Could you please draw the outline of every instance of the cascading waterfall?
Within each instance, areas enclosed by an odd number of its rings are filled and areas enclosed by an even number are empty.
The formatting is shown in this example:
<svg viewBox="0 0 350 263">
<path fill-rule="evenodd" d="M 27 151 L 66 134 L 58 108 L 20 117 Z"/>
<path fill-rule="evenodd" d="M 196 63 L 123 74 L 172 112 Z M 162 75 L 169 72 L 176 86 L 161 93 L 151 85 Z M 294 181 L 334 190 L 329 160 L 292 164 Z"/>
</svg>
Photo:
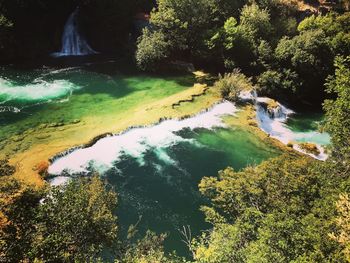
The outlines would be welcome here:
<svg viewBox="0 0 350 263">
<path fill-rule="evenodd" d="M 91 48 L 84 37 L 80 34 L 79 29 L 78 20 L 79 8 L 77 8 L 69 17 L 65 25 L 63 34 L 62 39 L 62 47 L 61 51 L 57 53 L 53 53 L 52 56 L 56 57 L 67 56 L 82 56 L 94 54 L 97 54 L 97 52 Z"/>
<path fill-rule="evenodd" d="M 295 112 L 278 102 L 266 97 L 258 97 L 256 91 L 246 91 L 241 93 L 240 98 L 246 101 L 251 101 L 255 104 L 256 110 L 256 115 L 259 127 L 266 133 L 285 144 L 293 143 L 293 148 L 298 151 L 312 156 L 313 157 L 320 160 L 324 160 L 328 157 L 322 145 L 329 144 L 330 139 L 328 134 L 315 131 L 300 132 L 296 132 L 290 129 L 287 124 L 288 118 L 292 116 Z M 315 144 L 320 154 L 317 155 L 306 152 L 297 144 L 301 142 L 310 142 Z"/>
</svg>

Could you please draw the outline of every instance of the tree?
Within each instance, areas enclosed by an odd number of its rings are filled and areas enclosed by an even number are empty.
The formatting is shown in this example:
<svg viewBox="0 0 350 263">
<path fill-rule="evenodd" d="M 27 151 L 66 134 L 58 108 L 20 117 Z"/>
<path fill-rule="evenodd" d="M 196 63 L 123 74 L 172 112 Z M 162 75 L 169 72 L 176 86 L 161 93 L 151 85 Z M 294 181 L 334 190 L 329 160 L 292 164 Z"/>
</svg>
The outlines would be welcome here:
<svg viewBox="0 0 350 263">
<path fill-rule="evenodd" d="M 298 32 L 304 32 L 312 30 L 322 30 L 325 34 L 334 55 L 344 55 L 349 54 L 350 50 L 350 27 L 348 22 L 350 18 L 350 13 L 348 12 L 341 15 L 332 12 L 322 16 L 321 15 L 317 16 L 313 15 L 309 17 L 304 19 L 298 26 Z"/>
<path fill-rule="evenodd" d="M 45 261 L 52 262 L 56 261 L 67 262 L 87 262 L 93 260 L 101 252 L 103 248 L 109 248 L 114 246 L 117 238 L 117 229 L 116 218 L 113 214 L 116 204 L 116 194 L 110 190 L 105 190 L 105 186 L 96 175 L 90 181 L 87 179 L 71 180 L 65 187 L 51 188 L 46 197 L 42 202 L 38 209 L 37 216 L 37 229 L 36 238 L 31 253 L 31 257 Z"/>
<path fill-rule="evenodd" d="M 26 185 L 19 181 L 9 176 L 0 177 L 0 262 L 20 262 L 25 259 L 31 249 L 31 246 L 34 240 L 34 234 L 36 230 L 35 225 L 35 219 L 36 209 L 42 196 L 42 191 L 39 191 L 30 186 Z"/>
<path fill-rule="evenodd" d="M 12 175 L 15 171 L 15 167 L 14 167 L 10 165 L 9 166 L 8 160 L 0 160 L 0 177 L 3 176 L 8 176 Z"/>
<path fill-rule="evenodd" d="M 281 67 L 289 69 L 297 73 L 303 84 L 301 89 L 296 94 L 299 99 L 313 100 L 313 102 L 319 103 L 324 100 L 325 95 L 323 87 L 324 82 L 328 74 L 332 72 L 332 66 L 333 54 L 329 42 L 324 31 L 317 29 L 319 30 L 310 30 L 302 32 L 298 35 L 292 38 L 285 37 L 280 40 L 275 50 L 275 55 Z"/>
<path fill-rule="evenodd" d="M 335 61 L 335 75 L 328 78 L 326 84 L 327 92 L 336 95 L 336 100 L 325 100 L 324 107 L 326 114 L 325 129 L 331 134 L 332 142 L 332 156 L 337 160 L 340 165 L 344 165 L 345 172 L 348 172 L 350 168 L 350 136 L 349 138 L 350 130 L 350 56 L 346 57 L 337 57 Z"/>
<path fill-rule="evenodd" d="M 330 171 L 329 166 L 321 164 L 309 158 L 284 155 L 280 157 L 267 161 L 256 167 L 249 167 L 239 172 L 235 172 L 232 168 L 228 168 L 218 173 L 218 177 L 205 177 L 199 185 L 200 192 L 211 201 L 211 205 L 202 208 L 206 216 L 207 221 L 214 225 L 212 230 L 193 240 L 191 246 L 196 262 L 316 262 L 328 262 L 332 260 L 339 262 L 344 262 L 343 256 L 339 253 L 340 249 L 336 242 L 328 238 L 328 234 L 335 227 L 332 219 L 335 213 L 334 202 L 338 193 L 347 187 L 349 183 L 331 171 L 327 175 L 326 171 Z"/>
<path fill-rule="evenodd" d="M 129 247 L 126 251 L 121 261 L 116 260 L 116 263 L 122 262 L 125 263 L 168 263 L 185 262 L 174 255 L 168 255 L 164 252 L 164 248 L 163 244 L 165 239 L 168 236 L 165 234 L 157 235 L 147 230 L 145 237 Z"/>
<path fill-rule="evenodd" d="M 157 68 L 157 64 L 165 59 L 169 56 L 169 50 L 170 46 L 168 42 L 166 41 L 165 36 L 161 31 L 153 31 L 153 32 L 146 28 L 143 30 L 143 34 L 138 43 L 137 47 L 136 56 L 136 60 L 138 67 L 144 70 L 148 69 L 149 70 L 154 70 Z"/>
<path fill-rule="evenodd" d="M 343 252 L 348 262 L 350 262 L 350 202 L 348 194 L 340 194 L 339 199 L 336 203 L 337 211 L 339 215 L 336 219 L 336 221 L 338 229 L 337 233 L 331 233 L 330 236 L 332 239 L 337 241 L 343 248 Z"/>
<path fill-rule="evenodd" d="M 284 69 L 280 71 L 272 70 L 268 70 L 264 72 L 259 76 L 257 81 L 259 89 L 259 93 L 268 95 L 274 97 L 291 96 L 296 93 L 301 91 L 299 91 L 301 85 L 301 81 L 298 75 L 293 71 L 289 69 Z"/>
<path fill-rule="evenodd" d="M 244 6 L 241 12 L 240 19 L 240 25 L 242 28 L 242 30 L 256 41 L 260 38 L 264 39 L 268 39 L 272 31 L 272 26 L 270 22 L 270 17 L 269 12 L 265 9 L 261 9 L 257 4 L 248 5 Z"/>
<path fill-rule="evenodd" d="M 177 52 L 187 50 L 191 53 L 196 51 L 197 47 L 203 42 L 203 33 L 210 27 L 210 23 L 212 18 L 211 13 L 211 1 L 207 0 L 201 0 L 197 1 L 193 0 L 185 0 L 181 1 L 173 0 L 160 0 L 158 3 L 158 7 L 151 15 L 151 24 L 155 29 L 164 33 L 168 41 L 173 52 Z"/>
</svg>

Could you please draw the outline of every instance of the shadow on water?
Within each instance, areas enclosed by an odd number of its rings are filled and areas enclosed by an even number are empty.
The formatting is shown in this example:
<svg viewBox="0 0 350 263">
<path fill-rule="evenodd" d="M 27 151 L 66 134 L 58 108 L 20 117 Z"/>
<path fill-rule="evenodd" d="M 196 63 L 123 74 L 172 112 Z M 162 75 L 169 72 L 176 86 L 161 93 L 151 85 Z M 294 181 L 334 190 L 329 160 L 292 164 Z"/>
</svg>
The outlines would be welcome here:
<svg viewBox="0 0 350 263">
<path fill-rule="evenodd" d="M 128 57 L 111 57 L 104 55 L 93 55 L 91 56 L 85 56 L 52 58 L 48 58 L 40 62 L 0 67 L 0 78 L 3 74 L 8 80 L 13 80 L 20 85 L 24 85 L 41 78 L 50 80 L 61 79 L 67 80 L 76 85 L 85 87 L 80 92 L 95 94 L 105 93 L 111 96 L 120 97 L 126 95 L 134 90 L 133 84 L 123 80 L 130 77 L 140 78 L 141 81 L 155 78 L 173 81 L 179 85 L 187 87 L 191 87 L 196 81 L 193 74 L 178 72 L 161 73 L 153 72 L 144 73 L 139 71 L 135 66 L 134 62 Z M 116 85 L 116 88 L 123 88 L 121 89 L 113 89 L 113 81 Z M 106 85 L 101 84 L 106 83 Z"/>
<path fill-rule="evenodd" d="M 193 85 L 194 77 L 188 74 L 173 74 L 165 75 L 153 73 L 147 75 L 138 71 L 130 60 L 122 57 L 114 58 L 100 55 L 84 57 L 66 57 L 55 59 L 51 58 L 36 64 L 25 64 L 0 67 L 0 77 L 11 83 L 8 89 L 17 88 L 14 99 L 7 100 L 5 92 L 5 102 L 0 91 L 0 139 L 4 140 L 14 135 L 19 134 L 29 129 L 38 128 L 41 124 L 60 123 L 68 123 L 92 114 L 101 114 L 101 118 L 110 111 L 123 111 L 147 98 L 166 97 Z M 44 93 L 49 92 L 51 88 L 62 94 L 55 98 L 40 98 Z M 36 91 L 39 99 L 31 101 L 32 91 Z M 54 86 L 55 81 L 66 81 L 62 87 Z M 16 100 L 17 92 L 21 98 Z M 21 111 L 11 110 L 14 107 Z M 20 89 L 27 86 L 25 91 Z"/>
<path fill-rule="evenodd" d="M 291 129 L 292 130 L 296 132 L 305 132 L 319 130 L 321 127 L 324 120 L 324 113 L 320 111 L 318 112 L 312 111 L 314 112 L 308 111 L 304 111 L 304 112 L 293 115 L 289 118 L 287 123 L 288 125 Z"/>
</svg>

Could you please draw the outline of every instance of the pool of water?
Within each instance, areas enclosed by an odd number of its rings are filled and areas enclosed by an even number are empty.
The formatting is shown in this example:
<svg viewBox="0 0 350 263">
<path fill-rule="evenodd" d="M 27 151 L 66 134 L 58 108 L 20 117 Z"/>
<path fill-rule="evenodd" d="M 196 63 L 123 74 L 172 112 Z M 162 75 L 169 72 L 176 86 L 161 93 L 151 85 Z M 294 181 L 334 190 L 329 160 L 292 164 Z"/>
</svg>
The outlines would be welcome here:
<svg viewBox="0 0 350 263">
<path fill-rule="evenodd" d="M 13 141 L 12 137 L 19 135 L 45 125 L 57 126 L 77 122 L 84 122 L 88 125 L 92 126 L 99 123 L 110 122 L 112 116 L 120 117 L 129 110 L 171 95 L 191 87 L 195 81 L 191 75 L 177 75 L 173 76 L 147 75 L 135 73 L 131 74 L 122 70 L 120 63 L 107 61 L 71 67 L 42 67 L 34 69 L 20 69 L 13 67 L 0 67 L 0 150 L 9 141 Z M 35 138 L 25 143 L 27 147 L 38 142 Z"/>
<path fill-rule="evenodd" d="M 140 237 L 149 229 L 158 233 L 166 232 L 170 234 L 166 242 L 166 249 L 170 251 L 174 249 L 183 255 L 188 253 L 179 231 L 184 226 L 190 226 L 194 236 L 209 227 L 199 209 L 205 202 L 198 190 L 198 184 L 203 176 L 215 176 L 219 170 L 231 166 L 237 170 L 241 169 L 249 165 L 255 165 L 267 159 L 279 155 L 280 151 L 265 143 L 252 133 L 237 127 L 230 127 L 226 123 L 230 118 L 234 118 L 237 110 L 233 103 L 224 102 L 215 106 L 210 110 L 184 120 L 167 120 L 153 126 L 136 128 L 120 134 L 103 138 L 90 147 L 78 149 L 66 155 L 55 160 L 49 168 L 49 173 L 53 175 L 88 175 L 96 171 L 105 177 L 111 185 L 115 186 L 119 195 L 118 215 L 121 226 L 121 233 L 125 237 L 129 225 L 138 221 L 142 217 L 138 227 Z"/>
<path fill-rule="evenodd" d="M 183 141 L 169 147 L 161 149 L 170 157 L 171 162 L 165 161 L 159 158 L 159 148 L 149 149 L 144 156 L 145 163 L 142 165 L 134 158 L 127 156 L 115 163 L 115 168 L 106 173 L 109 182 L 116 186 L 120 200 L 118 214 L 122 228 L 122 232 L 125 236 L 126 227 L 132 222 L 137 222 L 139 215 L 143 217 L 138 225 L 140 237 L 148 228 L 158 233 L 167 232 L 169 236 L 165 244 L 168 251 L 175 250 L 184 256 L 189 252 L 182 241 L 182 237 L 179 231 L 184 226 L 190 226 L 193 236 L 197 235 L 203 230 L 210 228 L 199 209 L 206 202 L 198 191 L 198 184 L 203 176 L 216 176 L 218 171 L 232 165 L 237 171 L 249 165 L 257 164 L 271 157 L 277 156 L 280 152 L 262 143 L 254 136 L 240 129 L 227 129 L 221 128 L 213 130 L 199 129 L 191 131 L 185 129 L 178 134 L 183 138 L 192 139 L 197 143 Z"/>
<path fill-rule="evenodd" d="M 137 237 L 140 237 L 149 229 L 158 233 L 168 232 L 170 237 L 165 241 L 167 251 L 175 250 L 182 255 L 188 254 L 179 231 L 183 226 L 190 226 L 194 236 L 209 228 L 199 208 L 206 203 L 198 191 L 198 184 L 203 176 L 215 176 L 218 170 L 231 166 L 238 170 L 250 165 L 258 164 L 264 160 L 281 154 L 280 150 L 274 148 L 246 129 L 224 125 L 234 114 L 213 116 L 207 113 L 191 119 L 180 121 L 168 121 L 152 127 L 144 127 L 126 134 L 108 138 L 108 143 L 98 142 L 85 152 L 77 152 L 75 160 L 74 154 L 65 158 L 52 174 L 70 176 L 75 173 L 90 174 L 97 170 L 117 191 L 119 198 L 117 213 L 121 230 L 121 236 L 125 239 L 128 227 L 139 220 Z M 194 78 L 188 75 L 164 76 L 125 73 L 120 63 L 105 61 L 70 67 L 55 67 L 51 66 L 22 70 L 12 67 L 0 67 L 0 150 L 5 154 L 14 154 L 43 141 L 43 137 L 37 136 L 41 129 L 51 128 L 45 131 L 47 143 L 53 140 L 63 142 L 71 136 L 80 136 L 73 131 L 69 133 L 63 125 L 77 122 L 86 124 L 90 129 L 131 116 L 130 109 L 165 98 L 193 86 Z M 299 132 L 309 132 L 314 130 L 318 119 L 313 116 L 296 116 L 288 119 L 288 126 L 293 130 Z M 7 143 L 13 143 L 16 138 L 16 147 L 4 153 Z M 234 106 L 226 104 L 230 109 L 234 110 Z M 54 138 L 49 136 L 55 132 Z M 31 136 L 33 130 L 36 135 Z"/>
<path fill-rule="evenodd" d="M 322 112 L 312 112 L 301 112 L 294 114 L 290 116 L 287 121 L 287 125 L 291 131 L 295 132 L 296 135 L 295 140 L 298 142 L 309 142 L 314 143 L 320 145 L 326 146 L 330 144 L 330 137 L 328 133 L 322 131 L 322 126 L 324 115 Z"/>
</svg>

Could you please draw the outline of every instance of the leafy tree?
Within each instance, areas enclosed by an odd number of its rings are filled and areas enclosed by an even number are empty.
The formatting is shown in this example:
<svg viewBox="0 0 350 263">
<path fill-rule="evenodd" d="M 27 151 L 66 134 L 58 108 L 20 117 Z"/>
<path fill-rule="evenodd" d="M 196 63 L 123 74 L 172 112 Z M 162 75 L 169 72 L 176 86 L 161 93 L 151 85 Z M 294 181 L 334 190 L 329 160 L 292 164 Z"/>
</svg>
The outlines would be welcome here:
<svg viewBox="0 0 350 263">
<path fill-rule="evenodd" d="M 337 225 L 338 229 L 337 233 L 332 233 L 331 232 L 330 237 L 338 242 L 343 248 L 343 252 L 345 255 L 348 262 L 350 261 L 350 202 L 348 194 L 340 194 L 339 199 L 336 203 L 337 210 L 339 214 L 336 220 Z"/>
<path fill-rule="evenodd" d="M 281 39 L 275 50 L 275 55 L 280 64 L 283 68 L 288 68 L 297 73 L 303 84 L 302 89 L 296 94 L 298 98 L 314 99 L 317 102 L 324 99 L 324 92 L 322 86 L 326 77 L 332 70 L 332 63 L 333 55 L 327 38 L 325 34 L 322 30 L 308 30 L 292 38 L 285 37 Z"/>
<path fill-rule="evenodd" d="M 261 9 L 256 3 L 251 5 L 246 5 L 242 10 L 240 16 L 240 25 L 242 28 L 242 30 L 256 41 L 260 38 L 265 39 L 269 38 L 272 31 L 272 26 L 270 22 L 270 17 L 269 12 L 265 9 Z"/>
<path fill-rule="evenodd" d="M 203 34 L 210 24 L 211 18 L 211 3 L 207 0 L 202 0 L 198 1 L 190 0 L 179 1 L 175 0 L 159 0 L 157 10 L 151 14 L 151 23 L 156 29 L 161 31 L 165 34 L 171 45 L 172 51 L 188 50 L 193 53 L 202 41 Z"/>
<path fill-rule="evenodd" d="M 349 26 L 350 13 L 346 13 L 341 15 L 331 12 L 323 16 L 320 15 L 318 16 L 313 15 L 309 17 L 304 19 L 298 26 L 298 32 L 304 32 L 312 30 L 321 30 L 324 32 L 327 39 L 332 50 L 335 55 L 342 55 L 350 53 L 350 24 Z"/>
<path fill-rule="evenodd" d="M 36 230 L 35 225 L 35 210 L 39 203 L 40 198 L 42 197 L 42 193 L 30 186 L 26 185 L 11 177 L 5 176 L 0 178 L 0 262 L 19 262 L 26 258 L 26 256 L 29 252 L 34 239 L 34 234 Z"/>
<path fill-rule="evenodd" d="M 0 176 L 8 176 L 12 175 L 15 171 L 15 167 L 11 166 L 8 162 L 8 160 L 0 160 Z"/>
<path fill-rule="evenodd" d="M 335 63 L 336 70 L 334 76 L 328 78 L 326 86 L 328 92 L 336 95 L 338 97 L 334 100 L 326 100 L 324 104 L 324 108 L 326 112 L 326 118 L 325 129 L 331 134 L 332 140 L 332 148 L 333 146 L 332 154 L 340 164 L 345 165 L 345 171 L 348 172 L 350 167 L 350 140 L 349 136 L 350 132 L 350 64 L 350 56 L 344 58 L 340 57 L 336 58 Z"/>
<path fill-rule="evenodd" d="M 106 191 L 105 186 L 97 176 L 93 176 L 90 183 L 87 179 L 74 180 L 70 181 L 64 188 L 52 188 L 38 209 L 37 218 L 37 230 L 36 237 L 30 257 L 49 262 L 87 262 L 93 260 L 101 252 L 103 248 L 113 247 L 116 241 L 117 235 L 117 229 L 116 218 L 112 212 L 116 205 L 116 195 L 112 190 Z"/>
<path fill-rule="evenodd" d="M 143 31 L 143 35 L 138 44 L 136 55 L 136 60 L 137 64 L 141 69 L 145 70 L 147 69 L 151 71 L 157 69 L 156 64 L 165 59 L 169 56 L 169 49 L 170 45 L 166 40 L 164 34 L 160 31 L 153 31 L 153 32 L 146 28 Z"/>
<path fill-rule="evenodd" d="M 258 81 L 257 81 L 260 93 L 275 97 L 290 96 L 299 91 L 301 85 L 301 81 L 296 72 L 288 69 L 281 70 L 283 71 L 268 70 L 259 75 Z"/>
<path fill-rule="evenodd" d="M 331 171 L 329 166 L 318 163 L 308 158 L 298 158 L 290 156 L 283 156 L 278 158 L 267 161 L 256 167 L 249 167 L 240 172 L 236 172 L 231 168 L 220 171 L 217 178 L 208 177 L 203 179 L 199 186 L 200 192 L 210 199 L 212 206 L 202 208 L 208 221 L 213 224 L 213 230 L 196 239 L 192 243 L 192 251 L 197 262 L 328 262 L 333 259 L 339 262 L 344 262 L 340 249 L 335 242 L 328 238 L 328 233 L 335 227 L 331 219 L 335 214 L 334 202 L 339 191 L 349 186 L 349 182 L 344 183 L 343 178 L 332 172 L 326 174 L 326 170 Z"/>
<path fill-rule="evenodd" d="M 313 74 L 321 72 L 327 72 L 328 68 L 326 67 L 330 64 L 324 64 L 325 60 L 330 58 L 330 50 L 327 44 L 326 37 L 323 31 L 319 30 L 314 31 L 308 31 L 304 32 L 297 36 L 291 39 L 283 38 L 279 43 L 276 49 L 275 53 L 277 58 L 283 62 L 290 62 L 293 67 L 302 73 L 306 74 L 308 73 Z"/>
<path fill-rule="evenodd" d="M 260 65 L 261 63 L 262 68 L 270 68 L 270 64 L 273 64 L 274 57 L 273 54 L 273 50 L 271 46 L 267 41 L 263 40 L 261 40 L 259 46 L 258 45 L 257 50 L 258 60 L 257 61 Z"/>
<path fill-rule="evenodd" d="M 272 25 L 270 23 L 270 19 L 268 11 L 260 8 L 255 4 L 250 5 L 245 5 L 242 10 L 240 17 L 240 21 L 239 25 L 237 21 L 234 17 L 230 17 L 225 21 L 224 26 L 212 32 L 212 35 L 206 43 L 209 49 L 220 55 L 224 62 L 226 69 L 233 70 L 236 66 L 247 70 L 257 63 L 255 61 L 259 54 L 258 48 L 263 39 L 267 39 L 272 29 Z"/>
<path fill-rule="evenodd" d="M 163 244 L 166 237 L 166 234 L 157 235 L 149 231 L 145 234 L 145 237 L 129 247 L 123 256 L 122 260 L 120 261 L 117 260 L 116 263 L 122 262 L 125 263 L 166 263 L 185 262 L 180 258 L 179 258 L 174 255 L 165 255 Z"/>
</svg>

